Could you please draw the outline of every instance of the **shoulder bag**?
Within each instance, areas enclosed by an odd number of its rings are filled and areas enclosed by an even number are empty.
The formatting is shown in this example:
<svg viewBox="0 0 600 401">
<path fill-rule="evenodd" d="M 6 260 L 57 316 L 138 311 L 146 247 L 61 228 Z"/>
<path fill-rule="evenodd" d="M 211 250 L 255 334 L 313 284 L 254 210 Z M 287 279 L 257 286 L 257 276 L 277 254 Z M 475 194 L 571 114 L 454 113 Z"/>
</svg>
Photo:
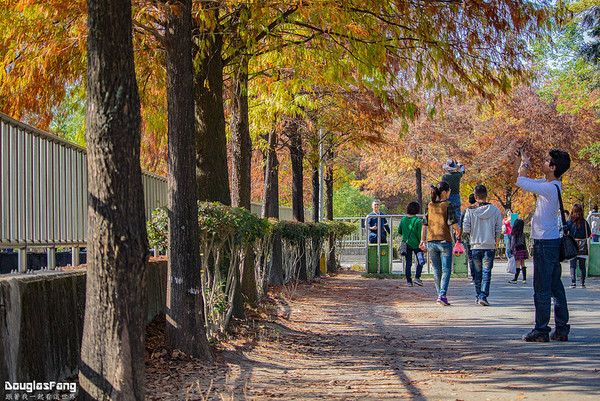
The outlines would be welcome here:
<svg viewBox="0 0 600 401">
<path fill-rule="evenodd" d="M 571 235 L 564 232 L 561 243 L 560 249 L 559 260 L 560 262 L 573 259 L 578 255 L 579 251 L 579 247 L 576 241 Z M 560 209 L 561 219 L 563 227 L 566 227 L 566 223 L 561 193 L 559 187 L 556 185 L 558 196 Z"/>
<path fill-rule="evenodd" d="M 586 221 L 584 219 L 583 223 L 585 228 L 586 238 L 582 239 L 575 239 L 578 245 L 578 254 L 579 256 L 583 256 L 588 255 L 588 239 L 590 235 L 588 232 L 588 225 Z"/>
</svg>

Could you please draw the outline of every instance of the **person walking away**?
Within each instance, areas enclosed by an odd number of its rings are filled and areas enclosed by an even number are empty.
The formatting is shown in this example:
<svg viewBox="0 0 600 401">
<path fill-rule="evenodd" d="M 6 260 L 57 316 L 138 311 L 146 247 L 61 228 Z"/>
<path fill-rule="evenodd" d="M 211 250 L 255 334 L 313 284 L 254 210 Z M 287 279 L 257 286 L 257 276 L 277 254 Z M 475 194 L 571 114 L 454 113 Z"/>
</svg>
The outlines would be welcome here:
<svg viewBox="0 0 600 401">
<path fill-rule="evenodd" d="M 448 183 L 451 191 L 449 197 L 449 201 L 455 208 L 455 215 L 457 219 L 461 214 L 460 182 L 461 179 L 465 172 L 465 168 L 460 161 L 456 161 L 452 159 L 450 159 L 441 167 L 447 172 L 443 175 L 441 180 Z"/>
<path fill-rule="evenodd" d="M 483 185 L 477 185 L 474 190 L 475 198 L 477 202 L 468 208 L 465 217 L 463 227 L 464 232 L 468 235 L 475 269 L 474 281 L 476 293 L 476 302 L 480 305 L 489 307 L 488 296 L 489 298 L 491 278 L 496 246 L 502 235 L 502 215 L 497 207 L 487 202 L 487 188 Z"/>
<path fill-rule="evenodd" d="M 529 256 L 526 244 L 526 239 L 524 231 L 524 221 L 520 219 L 516 219 L 513 225 L 511 235 L 511 252 L 515 259 L 516 265 L 516 271 L 513 279 L 508 282 L 512 284 L 516 284 L 520 273 L 522 272 L 522 283 L 526 285 L 526 267 L 525 262 L 529 257 Z"/>
<path fill-rule="evenodd" d="M 512 231 L 511 220 L 511 215 L 512 213 L 510 209 L 506 211 L 506 217 L 503 221 L 503 227 L 504 239 L 506 250 L 506 256 L 508 260 L 512 256 L 511 249 L 511 235 Z"/>
<path fill-rule="evenodd" d="M 585 288 L 586 268 L 585 264 L 588 257 L 588 246 L 587 241 L 591 234 L 591 230 L 590 226 L 586 220 L 584 220 L 584 214 L 582 205 L 576 203 L 572 208 L 571 213 L 566 225 L 566 233 L 571 235 L 577 242 L 580 250 L 578 256 L 570 261 L 571 288 L 576 288 L 577 264 L 581 273 L 581 288 Z"/>
<path fill-rule="evenodd" d="M 414 253 L 416 261 L 415 279 L 414 281 L 417 285 L 422 286 L 421 274 L 424 263 L 424 256 L 419 246 L 421 239 L 422 223 L 422 219 L 415 215 L 420 214 L 421 210 L 420 206 L 418 202 L 410 202 L 407 207 L 406 211 L 407 215 L 402 218 L 397 232 L 402 236 L 402 243 L 406 243 L 405 266 L 405 276 L 408 286 L 413 286 L 413 282 L 411 273 L 412 263 L 412 258 Z"/>
<path fill-rule="evenodd" d="M 561 186 L 559 179 L 570 167 L 570 157 L 568 153 L 560 150 L 551 150 L 541 166 L 541 170 L 545 177 L 539 180 L 526 178 L 530 167 L 530 159 L 522 150 L 515 150 L 515 173 L 519 175 L 515 184 L 525 191 L 534 193 L 538 195 L 534 214 L 531 225 L 531 237 L 533 241 L 533 257 L 534 275 L 533 279 L 535 314 L 535 328 L 523 336 L 523 340 L 530 342 L 547 342 L 551 339 L 558 341 L 567 341 L 570 330 L 568 306 L 564 287 L 561 280 L 560 250 L 561 242 L 556 217 L 559 213 L 559 193 Z M 552 299 L 554 299 L 554 309 L 555 327 L 553 332 L 549 335 L 550 329 L 549 325 Z"/>
<path fill-rule="evenodd" d="M 472 258 L 472 254 L 468 235 L 464 233 L 463 222 L 464 224 L 464 217 L 466 213 L 467 209 L 465 209 L 462 213 L 459 220 L 459 225 L 462 233 L 461 236 L 461 241 L 463 244 L 467 257 L 471 279 L 473 280 L 475 276 L 475 269 Z M 470 194 L 468 200 L 470 206 L 476 204 L 475 196 L 474 194 Z"/>
<path fill-rule="evenodd" d="M 447 298 L 447 294 L 450 278 L 452 262 L 452 234 L 450 230 L 451 225 L 454 229 L 456 237 L 460 237 L 460 228 L 458 225 L 454 206 L 447 200 L 451 192 L 448 182 L 442 181 L 435 186 L 431 185 L 431 197 L 432 201 L 428 204 L 427 212 L 423 221 L 423 226 L 421 236 L 421 242 L 419 246 L 421 250 L 429 252 L 434 274 L 434 281 L 438 295 L 437 302 L 442 305 L 446 306 L 450 305 Z"/>
<path fill-rule="evenodd" d="M 600 215 L 598 215 L 598 206 L 594 205 L 588 216 L 586 220 L 590 226 L 592 235 L 592 242 L 598 242 L 600 237 Z"/>
<path fill-rule="evenodd" d="M 374 200 L 372 203 L 372 207 L 373 211 L 368 214 L 367 223 L 369 227 L 369 243 L 377 243 L 377 236 L 378 230 L 380 237 L 380 243 L 387 243 L 387 233 L 390 233 L 390 228 L 386 218 L 376 217 L 384 214 L 380 212 L 380 204 L 378 200 Z"/>
</svg>

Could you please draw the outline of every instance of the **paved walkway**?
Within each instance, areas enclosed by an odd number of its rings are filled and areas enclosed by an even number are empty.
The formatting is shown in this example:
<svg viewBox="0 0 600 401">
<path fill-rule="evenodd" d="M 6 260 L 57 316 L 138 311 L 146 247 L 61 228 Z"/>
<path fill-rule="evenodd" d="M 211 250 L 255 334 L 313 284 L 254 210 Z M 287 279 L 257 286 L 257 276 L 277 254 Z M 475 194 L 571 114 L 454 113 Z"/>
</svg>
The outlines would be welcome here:
<svg viewBox="0 0 600 401">
<path fill-rule="evenodd" d="M 376 400 L 399 399 L 424 400 L 600 400 L 600 278 L 590 278 L 586 289 L 567 289 L 572 329 L 569 342 L 525 343 L 520 337 L 532 328 L 534 315 L 531 280 L 525 285 L 508 283 L 510 275 L 505 272 L 505 263 L 499 262 L 494 267 L 489 308 L 475 304 L 475 293 L 469 278 L 452 278 L 448 296 L 453 306 L 445 307 L 435 303 L 435 291 L 431 277 L 424 279 L 424 287 L 407 287 L 403 279 L 364 279 L 356 272 L 347 272 L 306 285 L 300 285 L 294 298 L 276 297 L 275 314 L 253 326 L 258 334 L 243 346 L 232 344 L 219 353 L 217 365 L 209 370 L 196 366 L 171 367 L 169 380 L 161 381 L 160 391 L 170 394 L 171 399 L 212 400 Z M 149 395 L 151 400 L 165 399 L 158 393 Z M 563 278 L 564 283 L 571 284 L 567 273 Z M 148 379 L 152 382 L 156 380 L 151 374 Z"/>
</svg>

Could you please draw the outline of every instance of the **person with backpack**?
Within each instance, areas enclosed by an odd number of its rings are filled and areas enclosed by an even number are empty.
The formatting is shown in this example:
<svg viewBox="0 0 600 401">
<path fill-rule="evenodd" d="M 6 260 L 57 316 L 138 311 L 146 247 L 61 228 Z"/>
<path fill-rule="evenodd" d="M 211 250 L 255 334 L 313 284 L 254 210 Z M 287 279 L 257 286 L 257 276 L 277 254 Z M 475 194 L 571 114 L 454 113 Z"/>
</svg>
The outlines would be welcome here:
<svg viewBox="0 0 600 401">
<path fill-rule="evenodd" d="M 562 243 L 556 217 L 559 213 L 561 198 L 561 183 L 559 179 L 570 167 L 571 160 L 568 153 L 560 150 L 551 150 L 541 166 L 541 170 L 545 177 L 541 179 L 531 179 L 526 177 L 531 166 L 530 158 L 519 148 L 515 153 L 515 171 L 518 175 L 516 185 L 525 191 L 537 194 L 537 198 L 535 210 L 531 225 L 531 237 L 533 241 L 533 262 L 534 272 L 533 279 L 535 314 L 535 328 L 522 337 L 524 341 L 531 342 L 568 341 L 568 335 L 570 331 L 568 306 L 564 287 L 561 280 L 560 248 Z M 552 305 L 554 299 L 554 314 L 555 326 L 552 332 L 549 326 Z"/>
<path fill-rule="evenodd" d="M 452 265 L 452 235 L 450 227 L 453 227 L 457 238 L 459 237 L 461 232 L 455 212 L 455 208 L 448 200 L 449 196 L 451 192 L 449 184 L 445 181 L 441 181 L 435 186 L 431 186 L 431 201 L 428 205 L 427 212 L 423 221 L 423 226 L 421 236 L 421 242 L 419 246 L 421 250 L 429 252 L 431 263 L 433 267 L 434 281 L 438 295 L 437 303 L 446 306 L 450 306 L 447 297 L 447 292 L 449 284 Z"/>
<path fill-rule="evenodd" d="M 482 306 L 489 306 L 488 298 L 489 296 L 492 271 L 495 254 L 496 246 L 502 235 L 502 215 L 497 207 L 487 202 L 487 188 L 483 185 L 477 185 L 474 190 L 475 198 L 477 202 L 468 208 L 465 215 L 463 226 L 464 232 L 469 236 L 469 240 L 475 272 L 473 281 L 475 286 L 476 294 L 476 302 Z"/>
<path fill-rule="evenodd" d="M 526 269 L 525 260 L 529 258 L 529 256 L 526 244 L 526 239 L 524 231 L 524 221 L 520 219 L 516 219 L 514 222 L 511 233 L 511 255 L 515 258 L 516 268 L 515 274 L 513 279 L 508 282 L 512 284 L 516 284 L 520 273 L 522 272 L 522 283 L 526 285 Z"/>
</svg>

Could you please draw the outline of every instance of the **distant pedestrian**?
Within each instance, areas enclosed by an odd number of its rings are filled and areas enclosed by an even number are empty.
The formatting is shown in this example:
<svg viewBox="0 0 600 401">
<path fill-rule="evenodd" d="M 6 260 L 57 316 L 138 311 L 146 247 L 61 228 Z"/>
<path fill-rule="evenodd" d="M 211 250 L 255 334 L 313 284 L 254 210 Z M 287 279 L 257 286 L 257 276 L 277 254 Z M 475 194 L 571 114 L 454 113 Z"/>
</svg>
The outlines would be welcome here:
<svg viewBox="0 0 600 401">
<path fill-rule="evenodd" d="M 490 293 L 490 287 L 493 264 L 496 246 L 502 235 L 502 215 L 497 207 L 487 202 L 487 188 L 483 185 L 477 185 L 474 190 L 475 198 L 477 202 L 468 208 L 464 219 L 463 228 L 464 232 L 468 234 L 472 255 L 473 262 L 475 269 L 474 282 L 476 293 L 476 302 L 483 306 L 489 306 L 488 298 Z"/>
<path fill-rule="evenodd" d="M 572 210 L 566 226 L 566 233 L 571 235 L 576 240 L 580 247 L 580 251 L 577 257 L 570 260 L 571 288 L 576 288 L 577 270 L 577 264 L 579 267 L 580 273 L 580 284 L 581 288 L 585 288 L 586 268 L 585 264 L 588 257 L 588 246 L 587 241 L 591 234 L 591 227 L 585 219 L 582 205 L 576 203 L 572 208 Z"/>
<path fill-rule="evenodd" d="M 598 206 L 594 205 L 588 216 L 586 220 L 590 226 L 592 234 L 592 242 L 598 242 L 600 237 L 600 216 L 598 213 Z"/>
<path fill-rule="evenodd" d="M 522 273 L 522 283 L 526 285 L 526 267 L 525 262 L 529 257 L 529 256 L 526 244 L 526 239 L 524 231 L 524 221 L 520 219 L 516 219 L 513 225 L 511 235 L 511 251 L 512 255 L 515 259 L 516 265 L 516 271 L 513 279 L 508 282 L 512 284 L 516 284 L 520 273 Z"/>
<path fill-rule="evenodd" d="M 449 200 L 451 204 L 455 207 L 455 215 L 457 220 L 461 214 L 460 182 L 462 177 L 465 173 L 465 169 L 461 162 L 450 159 L 441 167 L 447 172 L 443 175 L 441 180 L 446 182 L 449 184 L 450 190 Z"/>
<path fill-rule="evenodd" d="M 382 217 L 376 217 L 384 214 L 380 212 L 380 204 L 378 200 L 374 200 L 372 203 L 372 211 L 366 216 L 368 217 L 367 222 L 369 229 L 369 243 L 378 243 L 378 231 L 379 233 L 380 243 L 387 243 L 387 234 L 391 231 L 386 218 Z"/>
<path fill-rule="evenodd" d="M 438 295 L 437 302 L 442 305 L 446 306 L 450 305 L 447 298 L 447 292 L 449 284 L 452 264 L 452 235 L 450 225 L 454 228 L 456 236 L 460 236 L 460 229 L 454 207 L 448 200 L 450 193 L 450 187 L 447 182 L 443 181 L 434 186 L 431 186 L 431 201 L 428 205 L 427 212 L 423 220 L 423 224 L 420 247 L 424 252 L 427 248 L 433 268 L 434 281 Z"/>
<path fill-rule="evenodd" d="M 463 222 L 464 224 L 464 217 L 466 213 L 467 209 L 465 209 L 462 213 L 459 221 L 459 225 L 461 229 L 462 233 L 461 237 L 461 241 L 465 249 L 468 262 L 470 275 L 473 281 L 475 275 L 475 269 L 472 258 L 472 252 L 470 246 L 469 237 L 464 231 Z M 470 206 L 476 203 L 475 195 L 470 193 L 468 200 Z"/>
<path fill-rule="evenodd" d="M 422 218 L 415 215 L 420 214 L 421 210 L 420 206 L 418 202 L 410 202 L 407 207 L 406 211 L 407 215 L 402 218 L 397 232 L 402 236 L 402 243 L 406 243 L 405 266 L 405 277 L 409 286 L 413 286 L 413 282 L 411 273 L 413 253 L 416 260 L 416 267 L 414 283 L 422 287 L 421 275 L 424 262 L 424 256 L 422 250 L 418 248 L 421 240 L 422 222 Z"/>
<path fill-rule="evenodd" d="M 558 150 L 551 150 L 541 166 L 541 170 L 546 178 L 535 180 L 526 177 L 530 167 L 530 159 L 522 150 L 516 150 L 515 169 L 518 174 L 516 185 L 525 191 L 537 194 L 536 208 L 531 225 L 531 237 L 533 241 L 533 257 L 534 275 L 533 279 L 535 314 L 535 328 L 523 336 L 523 340 L 530 342 L 547 342 L 551 339 L 558 341 L 567 341 L 570 330 L 568 306 L 565 291 L 561 279 L 560 249 L 561 241 L 556 217 L 559 213 L 559 196 L 562 184 L 559 178 L 570 168 L 570 157 L 568 153 Z M 554 302 L 555 329 L 551 334 L 549 324 L 551 314 L 552 298 Z"/>
<path fill-rule="evenodd" d="M 509 208 L 506 213 L 506 218 L 503 219 L 503 230 L 506 253 L 506 257 L 508 260 L 512 256 L 511 249 L 511 237 L 512 227 L 511 222 L 512 216 L 512 212 Z"/>
</svg>

